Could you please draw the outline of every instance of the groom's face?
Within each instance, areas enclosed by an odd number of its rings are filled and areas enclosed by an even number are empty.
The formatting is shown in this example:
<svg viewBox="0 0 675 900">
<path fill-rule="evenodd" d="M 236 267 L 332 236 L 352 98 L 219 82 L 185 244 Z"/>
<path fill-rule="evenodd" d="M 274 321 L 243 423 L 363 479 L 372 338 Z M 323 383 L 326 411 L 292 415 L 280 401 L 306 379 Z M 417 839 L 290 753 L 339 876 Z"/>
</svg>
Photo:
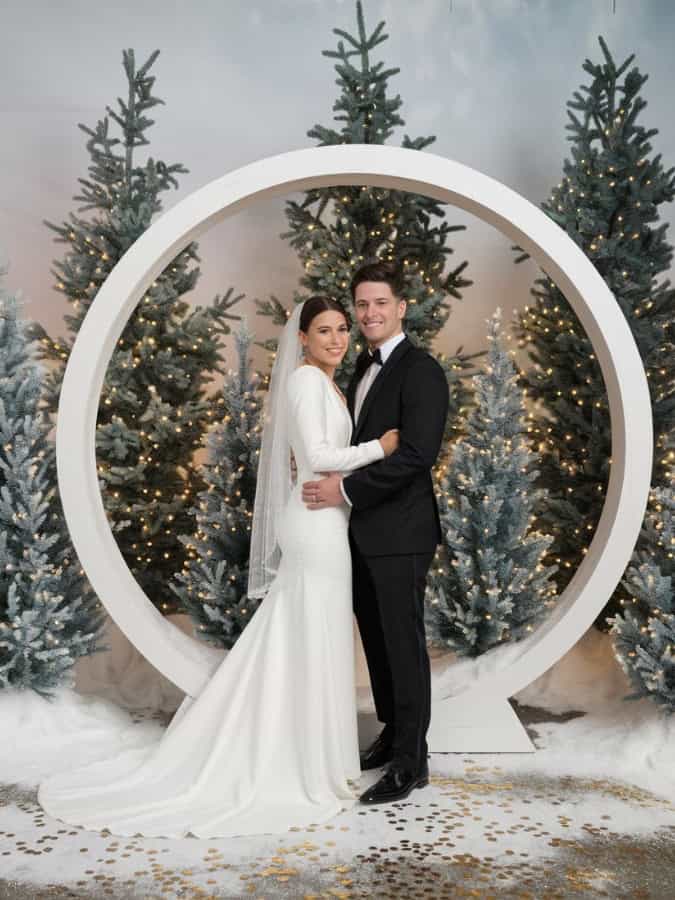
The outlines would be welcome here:
<svg viewBox="0 0 675 900">
<path fill-rule="evenodd" d="M 379 347 L 389 339 L 402 331 L 402 322 L 405 315 L 406 305 L 405 301 L 398 299 L 392 292 L 390 285 L 386 282 L 367 281 L 358 284 L 355 290 L 354 301 L 356 316 L 360 329 L 370 347 Z"/>
</svg>

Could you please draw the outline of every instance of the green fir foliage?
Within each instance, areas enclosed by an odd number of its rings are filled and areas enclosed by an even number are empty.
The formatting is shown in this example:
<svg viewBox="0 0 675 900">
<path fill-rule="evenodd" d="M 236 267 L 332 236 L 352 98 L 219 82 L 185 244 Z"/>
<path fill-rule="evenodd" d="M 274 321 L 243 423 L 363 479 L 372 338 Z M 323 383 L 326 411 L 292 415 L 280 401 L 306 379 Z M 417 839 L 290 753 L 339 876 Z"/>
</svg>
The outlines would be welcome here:
<svg viewBox="0 0 675 900">
<path fill-rule="evenodd" d="M 543 565 L 543 559 L 552 539 L 532 529 L 533 506 L 545 500 L 545 491 L 532 487 L 538 475 L 536 453 L 531 449 L 524 400 L 515 365 L 503 345 L 500 330 L 501 317 L 499 311 L 489 320 L 487 364 L 485 370 L 474 376 L 475 405 L 468 417 L 463 437 L 455 443 L 442 481 L 439 501 L 444 541 L 430 572 L 428 584 L 427 620 L 432 641 L 461 655 L 477 657 L 494 646 L 526 637 L 555 601 L 554 567 Z"/>
<path fill-rule="evenodd" d="M 614 644 L 617 656 L 635 691 L 629 699 L 648 696 L 667 714 L 675 713 L 675 603 L 673 591 L 675 532 L 675 498 L 671 487 L 654 490 L 639 546 L 624 579 L 624 586 L 628 596 L 622 599 L 622 611 L 611 619 Z"/>
<path fill-rule="evenodd" d="M 285 205 L 289 230 L 282 235 L 298 253 L 304 272 L 295 303 L 317 294 L 333 296 L 352 308 L 349 283 L 359 265 L 377 259 L 398 262 L 405 273 L 407 309 L 405 330 L 415 343 L 428 349 L 449 318 L 451 298 L 460 299 L 462 290 L 473 283 L 464 277 L 465 261 L 445 272 L 446 263 L 454 250 L 446 244 L 450 234 L 466 227 L 446 223 L 443 205 L 431 198 L 402 191 L 364 186 L 340 186 L 308 190 L 300 202 L 290 201 Z M 333 107 L 335 127 L 315 126 L 307 132 L 320 146 L 344 144 L 384 144 L 404 122 L 400 114 L 402 98 L 388 96 L 388 80 L 400 71 L 372 60 L 373 51 L 387 39 L 383 20 L 368 36 L 361 2 L 356 3 L 357 35 L 352 35 L 341 29 L 333 29 L 338 38 L 337 49 L 323 51 L 323 55 L 334 60 L 340 94 Z M 462 380 L 474 357 L 462 355 L 461 346 L 454 356 L 437 358 L 447 372 L 451 390 L 450 424 L 456 421 L 459 408 L 469 400 Z M 353 370 L 355 359 L 364 346 L 357 324 L 353 325 L 351 347 L 335 379 L 344 388 Z M 257 303 L 262 314 L 273 315 L 276 323 L 282 325 L 286 317 L 279 300 Z M 405 135 L 401 146 L 420 151 L 432 144 L 435 137 L 411 138 Z M 275 341 L 267 341 L 268 348 L 273 349 Z"/>
<path fill-rule="evenodd" d="M 87 583 L 71 545 L 56 488 L 55 449 L 48 439 L 50 425 L 39 403 L 43 373 L 32 359 L 28 325 L 20 320 L 18 300 L 0 289 L 0 688 L 30 688 L 47 697 L 58 686 L 72 683 L 71 670 L 77 658 L 98 651 L 104 615 L 100 604 Z"/>
<path fill-rule="evenodd" d="M 675 169 L 664 170 L 660 155 L 652 153 L 651 138 L 658 132 L 637 122 L 647 103 L 640 94 L 647 77 L 631 66 L 633 55 L 617 67 L 603 39 L 599 39 L 605 62 L 599 64 L 586 60 L 583 67 L 591 79 L 568 103 L 571 158 L 564 161 L 564 176 L 542 208 L 585 252 L 611 289 L 634 335 L 648 375 L 653 407 L 656 448 L 653 484 L 662 484 L 672 462 L 675 356 L 672 338 L 675 291 L 661 278 L 671 263 L 672 247 L 666 240 L 667 224 L 658 224 L 659 207 L 675 197 Z M 522 346 L 527 346 L 533 365 L 526 375 L 528 388 L 537 410 L 534 430 L 542 455 L 540 484 L 549 490 L 547 504 L 538 508 L 538 524 L 555 538 L 550 557 L 559 567 L 558 582 L 561 590 L 578 567 L 594 533 L 604 503 L 611 455 L 610 423 L 606 391 L 591 343 L 562 293 L 546 275 L 538 279 L 532 291 L 536 301 L 519 316 L 518 331 Z M 597 620 L 601 627 L 608 612 L 617 611 L 621 590 Z"/>
<path fill-rule="evenodd" d="M 253 337 L 244 324 L 236 334 L 238 369 L 228 375 L 223 385 L 222 400 L 223 420 L 213 427 L 208 436 L 208 462 L 201 471 L 207 487 L 198 495 L 196 507 L 190 510 L 196 524 L 196 535 L 182 535 L 181 540 L 187 549 L 187 559 L 182 572 L 177 574 L 172 588 L 193 620 L 198 635 L 210 643 L 230 649 L 259 605 L 259 601 L 247 598 L 251 525 L 261 434 L 261 401 L 258 376 L 251 373 L 250 350 Z"/>
<path fill-rule="evenodd" d="M 207 307 L 190 307 L 183 296 L 194 287 L 199 275 L 197 249 L 193 242 L 177 255 L 148 289 L 126 325 L 105 376 L 97 425 L 97 460 L 104 504 L 126 563 L 153 603 L 165 613 L 175 608 L 167 585 L 186 557 L 178 536 L 191 528 L 187 510 L 203 485 L 192 457 L 212 419 L 212 403 L 204 390 L 215 372 L 222 372 L 221 337 L 228 332 L 229 308 L 238 300 L 231 290 Z M 55 413 L 65 365 L 84 317 L 113 266 L 147 228 L 162 207 L 162 193 L 178 185 L 177 176 L 188 171 L 180 164 L 168 164 L 152 158 L 138 160 L 139 150 L 149 144 L 148 131 L 154 123 L 148 113 L 162 101 L 153 94 L 154 77 L 148 74 L 158 50 L 137 70 L 132 49 L 122 55 L 128 86 L 127 96 L 92 129 L 82 125 L 91 159 L 88 178 L 79 179 L 82 192 L 74 198 L 82 204 L 62 226 L 50 225 L 67 248 L 63 259 L 54 263 L 58 289 L 67 299 L 73 312 L 65 317 L 70 336 L 55 340 L 40 330 L 42 356 L 54 364 L 47 382 L 49 409 Z M 120 136 L 111 135 L 111 125 L 116 126 Z"/>
</svg>

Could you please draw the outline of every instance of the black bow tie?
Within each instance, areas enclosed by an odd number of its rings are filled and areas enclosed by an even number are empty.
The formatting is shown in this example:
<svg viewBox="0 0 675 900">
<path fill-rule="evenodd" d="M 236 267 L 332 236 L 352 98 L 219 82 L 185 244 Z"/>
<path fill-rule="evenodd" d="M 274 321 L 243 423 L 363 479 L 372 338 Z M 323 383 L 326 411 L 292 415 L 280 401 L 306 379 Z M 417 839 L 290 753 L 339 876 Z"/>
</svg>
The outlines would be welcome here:
<svg viewBox="0 0 675 900">
<path fill-rule="evenodd" d="M 374 363 L 375 363 L 382 367 L 383 363 L 381 355 L 380 348 L 377 348 L 372 352 L 368 349 L 361 354 L 357 359 L 356 364 L 356 375 L 359 380 L 363 376 L 368 368 Z"/>
</svg>

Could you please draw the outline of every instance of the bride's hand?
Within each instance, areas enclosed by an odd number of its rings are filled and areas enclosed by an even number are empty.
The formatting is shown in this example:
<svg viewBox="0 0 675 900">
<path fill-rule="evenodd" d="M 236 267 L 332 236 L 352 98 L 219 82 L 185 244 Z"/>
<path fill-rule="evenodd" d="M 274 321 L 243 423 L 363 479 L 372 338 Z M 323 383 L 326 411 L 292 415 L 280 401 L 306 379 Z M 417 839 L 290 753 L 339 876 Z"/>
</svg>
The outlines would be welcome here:
<svg viewBox="0 0 675 900">
<path fill-rule="evenodd" d="M 391 429 L 383 434 L 379 440 L 386 456 L 390 456 L 398 447 L 400 442 L 398 429 Z"/>
</svg>

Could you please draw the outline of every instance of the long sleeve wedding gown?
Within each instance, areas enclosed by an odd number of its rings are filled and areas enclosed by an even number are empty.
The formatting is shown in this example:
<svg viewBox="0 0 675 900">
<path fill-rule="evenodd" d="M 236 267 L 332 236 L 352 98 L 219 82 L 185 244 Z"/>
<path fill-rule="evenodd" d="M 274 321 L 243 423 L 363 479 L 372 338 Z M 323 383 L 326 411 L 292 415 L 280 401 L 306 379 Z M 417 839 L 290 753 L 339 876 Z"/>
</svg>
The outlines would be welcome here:
<svg viewBox="0 0 675 900">
<path fill-rule="evenodd" d="M 71 824 L 122 835 L 215 837 L 278 832 L 322 822 L 355 803 L 355 795 L 348 782 L 360 776 L 355 697 L 351 574 L 347 506 L 310 512 L 301 501 L 301 483 L 325 471 L 351 471 L 383 457 L 383 450 L 377 439 L 351 448 L 352 418 L 328 376 L 315 366 L 303 365 L 288 380 L 289 436 L 298 471 L 297 483 L 283 512 L 279 540 L 283 558 L 272 587 L 201 694 L 182 705 L 158 744 L 49 778 L 39 788 L 38 801 L 49 814 Z"/>
</svg>

